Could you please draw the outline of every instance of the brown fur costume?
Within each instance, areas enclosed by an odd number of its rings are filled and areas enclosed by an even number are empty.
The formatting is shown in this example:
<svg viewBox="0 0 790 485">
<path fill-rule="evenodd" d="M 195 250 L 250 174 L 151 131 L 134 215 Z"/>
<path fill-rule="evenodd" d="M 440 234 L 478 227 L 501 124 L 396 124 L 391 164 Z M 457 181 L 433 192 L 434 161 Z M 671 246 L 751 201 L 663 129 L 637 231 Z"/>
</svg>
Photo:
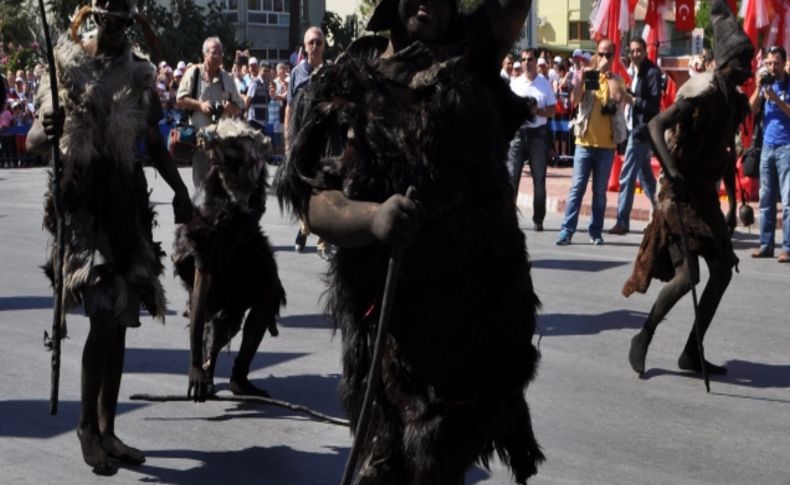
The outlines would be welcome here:
<svg viewBox="0 0 790 485">
<path fill-rule="evenodd" d="M 418 42 L 385 59 L 365 50 L 377 43 L 368 37 L 335 64 L 316 73 L 296 106 L 292 152 L 278 174 L 278 196 L 304 217 L 312 191 L 338 188 L 350 199 L 380 202 L 414 184 L 422 207 L 420 230 L 404 255 L 382 367 L 382 382 L 373 406 L 371 430 L 362 447 L 363 470 L 359 483 L 456 484 L 475 461 L 485 466 L 495 451 L 514 473 L 516 481 L 523 484 L 544 458 L 533 434 L 524 389 L 535 376 L 539 355 L 532 343 L 538 300 L 533 290 L 524 236 L 519 228 L 504 162 L 507 142 L 526 115 L 526 107 L 498 77 L 498 58 L 492 63 L 464 47 L 484 48 L 472 38 L 435 52 Z M 358 419 L 372 353 L 390 249 L 379 242 L 362 247 L 340 248 L 331 262 L 328 309 L 343 335 L 343 374 L 340 391 L 354 429 Z"/>
<path fill-rule="evenodd" d="M 151 236 L 155 215 L 151 208 L 141 160 L 137 158 L 135 144 L 144 132 L 154 110 L 149 108 L 153 94 L 155 68 L 151 63 L 135 56 L 128 44 L 124 54 L 109 61 L 88 56 L 82 46 L 63 36 L 55 48 L 60 102 L 66 113 L 63 135 L 60 139 L 63 167 L 60 188 L 65 221 L 64 287 L 67 307 L 84 302 L 88 315 L 105 308 L 120 316 L 125 309 L 130 292 L 139 295 L 144 306 L 154 316 L 164 319 L 165 305 L 164 291 L 158 279 L 163 270 L 160 258 L 165 254 Z M 42 76 L 42 83 L 37 92 L 38 112 L 52 111 L 51 92 L 48 76 Z M 51 187 L 46 196 L 44 225 L 54 236 L 55 220 Z M 126 326 L 138 326 L 137 308 L 130 308 L 122 322 Z M 51 278 L 55 246 L 51 241 L 51 253 L 44 269 Z"/>
<path fill-rule="evenodd" d="M 284 290 L 278 276 L 277 267 L 269 241 L 260 229 L 259 222 L 265 210 L 267 179 L 265 160 L 269 149 L 269 141 L 262 134 L 239 121 L 221 120 L 219 124 L 204 128 L 199 136 L 211 158 L 212 166 L 195 200 L 196 213 L 190 223 L 178 226 L 172 257 L 176 272 L 190 293 L 192 293 L 196 266 L 211 276 L 212 284 L 209 292 L 203 355 L 204 359 L 213 366 L 217 354 L 240 329 L 245 312 L 264 299 L 273 299 L 268 330 L 274 336 L 278 335 L 274 319 L 279 309 L 286 303 Z"/>
<path fill-rule="evenodd" d="M 621 291 L 627 297 L 635 291 L 645 293 L 653 277 L 666 282 L 674 277 L 676 267 L 683 261 L 684 256 L 681 244 L 681 231 L 673 204 L 679 209 L 688 240 L 689 250 L 692 254 L 715 258 L 731 267 L 737 265 L 738 259 L 734 253 L 726 223 L 720 207 L 718 188 L 725 169 L 725 164 L 734 163 L 733 155 L 726 150 L 734 137 L 736 129 L 748 112 L 748 102 L 740 92 L 735 99 L 729 100 L 715 87 L 713 73 L 704 73 L 692 78 L 679 91 L 677 97 L 695 103 L 692 115 L 665 132 L 665 139 L 680 172 L 688 183 L 688 195 L 676 203 L 669 181 L 662 177 L 657 207 L 645 232 L 632 274 Z"/>
</svg>

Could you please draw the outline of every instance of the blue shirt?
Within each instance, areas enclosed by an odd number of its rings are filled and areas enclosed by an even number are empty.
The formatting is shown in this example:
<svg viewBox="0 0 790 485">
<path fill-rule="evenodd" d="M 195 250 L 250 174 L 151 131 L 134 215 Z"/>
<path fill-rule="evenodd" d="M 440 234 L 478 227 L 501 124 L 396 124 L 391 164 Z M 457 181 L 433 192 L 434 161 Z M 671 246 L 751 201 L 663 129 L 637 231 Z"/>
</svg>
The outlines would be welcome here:
<svg viewBox="0 0 790 485">
<path fill-rule="evenodd" d="M 288 88 L 287 103 L 292 104 L 294 98 L 300 89 L 304 87 L 310 78 L 313 68 L 306 60 L 304 60 L 296 66 L 292 71 L 290 77 L 290 83 Z"/>
<path fill-rule="evenodd" d="M 780 146 L 790 144 L 790 118 L 781 109 L 777 104 L 766 99 L 764 111 L 764 133 L 763 144 L 769 146 Z M 790 78 L 786 75 L 784 80 L 773 83 L 772 89 L 783 102 L 790 103 Z"/>
</svg>

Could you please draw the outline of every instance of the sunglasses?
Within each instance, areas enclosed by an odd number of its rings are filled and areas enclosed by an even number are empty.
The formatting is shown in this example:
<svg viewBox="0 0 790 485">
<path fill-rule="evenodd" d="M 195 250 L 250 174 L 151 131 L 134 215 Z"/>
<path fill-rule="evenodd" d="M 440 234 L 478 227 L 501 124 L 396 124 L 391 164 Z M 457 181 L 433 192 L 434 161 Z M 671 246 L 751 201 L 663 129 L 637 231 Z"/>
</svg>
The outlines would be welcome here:
<svg viewBox="0 0 790 485">
<path fill-rule="evenodd" d="M 610 59 L 613 57 L 614 53 L 612 52 L 597 52 L 597 55 L 603 57 L 607 57 L 605 58 Z"/>
</svg>

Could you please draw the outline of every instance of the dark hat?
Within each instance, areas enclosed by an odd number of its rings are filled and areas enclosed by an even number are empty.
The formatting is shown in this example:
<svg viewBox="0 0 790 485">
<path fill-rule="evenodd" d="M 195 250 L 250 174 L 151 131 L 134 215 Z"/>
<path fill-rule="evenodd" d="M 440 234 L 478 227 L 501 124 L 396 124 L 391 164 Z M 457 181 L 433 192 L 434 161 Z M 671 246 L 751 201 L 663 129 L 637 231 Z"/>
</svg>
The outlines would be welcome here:
<svg viewBox="0 0 790 485">
<path fill-rule="evenodd" d="M 736 19 L 726 1 L 722 0 L 713 0 L 711 3 L 711 18 L 713 30 L 714 43 L 714 56 L 717 63 L 717 67 L 721 68 L 732 59 L 746 55 L 750 57 L 754 55 L 754 47 L 750 40 L 745 34 Z"/>
<path fill-rule="evenodd" d="M 376 32 L 381 31 L 390 30 L 394 27 L 395 23 L 400 21 L 398 8 L 399 4 L 399 0 L 377 0 L 377 4 L 366 26 L 366 30 Z M 454 12 L 458 12 L 458 0 L 446 0 L 451 2 Z"/>
</svg>

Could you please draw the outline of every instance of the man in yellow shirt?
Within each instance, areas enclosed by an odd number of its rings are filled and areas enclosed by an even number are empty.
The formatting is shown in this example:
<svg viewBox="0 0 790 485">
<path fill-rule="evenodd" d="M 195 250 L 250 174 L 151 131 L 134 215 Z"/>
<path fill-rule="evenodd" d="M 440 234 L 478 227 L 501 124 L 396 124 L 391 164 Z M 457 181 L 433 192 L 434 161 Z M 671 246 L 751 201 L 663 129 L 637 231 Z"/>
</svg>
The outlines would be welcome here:
<svg viewBox="0 0 790 485">
<path fill-rule="evenodd" d="M 570 244 L 578 222 L 578 217 L 588 181 L 592 172 L 592 216 L 588 230 L 592 243 L 596 245 L 603 245 L 602 231 L 606 204 L 606 189 L 616 147 L 627 135 L 623 110 L 625 87 L 623 80 L 611 71 L 615 58 L 614 45 L 609 39 L 603 39 L 598 44 L 597 53 L 589 64 L 593 67 L 575 73 L 574 86 L 571 98 L 574 106 L 578 108 L 578 114 L 572 123 L 576 137 L 573 178 L 568 198 L 564 217 L 556 244 L 564 246 Z"/>
</svg>

